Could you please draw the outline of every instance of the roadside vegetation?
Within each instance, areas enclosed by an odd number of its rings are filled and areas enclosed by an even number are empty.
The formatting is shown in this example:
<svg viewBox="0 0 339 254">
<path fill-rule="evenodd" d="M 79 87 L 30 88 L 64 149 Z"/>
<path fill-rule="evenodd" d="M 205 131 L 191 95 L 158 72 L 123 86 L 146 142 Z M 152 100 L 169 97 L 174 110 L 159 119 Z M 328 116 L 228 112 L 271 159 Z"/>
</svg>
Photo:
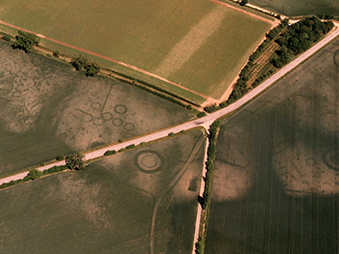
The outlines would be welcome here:
<svg viewBox="0 0 339 254">
<path fill-rule="evenodd" d="M 211 201 L 211 196 L 212 184 L 214 169 L 214 163 L 216 152 L 216 146 L 217 138 L 221 123 L 220 121 L 216 121 L 209 127 L 209 133 L 208 137 L 209 141 L 209 144 L 207 152 L 207 160 L 205 166 L 206 167 L 205 186 L 203 196 L 198 198 L 200 204 L 203 210 L 200 221 L 200 229 L 198 241 L 195 246 L 196 247 L 195 252 L 197 254 L 203 254 L 205 249 L 206 233 L 207 225 L 209 214 L 209 209 Z"/>
<path fill-rule="evenodd" d="M 40 41 L 40 38 L 34 34 L 22 31 L 23 30 L 19 30 L 14 42 L 13 41 L 12 47 L 15 49 L 19 49 L 23 50 L 27 53 L 31 53 L 30 52 L 34 46 L 38 46 Z M 3 38 L 7 41 L 10 41 L 10 38 L 8 37 Z"/>
<path fill-rule="evenodd" d="M 85 70 L 87 78 L 89 76 L 91 76 L 92 77 L 96 75 L 100 72 L 100 67 L 95 62 L 91 61 L 88 60 L 86 56 L 80 55 L 76 57 L 73 57 L 70 63 L 77 71 Z M 57 57 L 58 57 L 58 52 L 55 51 L 53 54 L 54 55 Z"/>
<path fill-rule="evenodd" d="M 215 104 L 204 108 L 206 112 L 210 113 L 225 107 L 236 101 L 246 94 L 249 91 L 257 86 L 272 75 L 274 73 L 302 53 L 311 47 L 314 43 L 318 41 L 332 29 L 334 25 L 332 21 L 327 21 L 323 22 L 317 17 L 313 16 L 311 17 L 307 17 L 298 22 L 288 26 L 288 20 L 283 20 L 279 26 L 274 28 L 266 35 L 266 39 L 250 57 L 247 64 L 242 70 L 239 78 L 235 84 L 232 92 L 227 101 L 223 102 L 218 105 Z"/>
</svg>

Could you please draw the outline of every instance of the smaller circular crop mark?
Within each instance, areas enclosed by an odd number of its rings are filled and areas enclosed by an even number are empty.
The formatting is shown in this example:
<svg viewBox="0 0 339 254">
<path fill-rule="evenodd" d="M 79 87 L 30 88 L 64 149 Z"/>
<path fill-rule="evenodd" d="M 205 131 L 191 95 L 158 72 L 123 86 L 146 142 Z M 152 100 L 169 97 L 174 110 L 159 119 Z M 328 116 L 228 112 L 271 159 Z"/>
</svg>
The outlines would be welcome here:
<svg viewBox="0 0 339 254">
<path fill-rule="evenodd" d="M 133 131 L 135 128 L 134 124 L 130 123 L 126 123 L 124 126 L 125 130 L 129 131 Z"/>
<path fill-rule="evenodd" d="M 161 155 L 154 151 L 149 150 L 145 151 L 138 152 L 134 159 L 135 164 L 140 171 L 144 173 L 153 173 L 157 172 L 161 170 L 161 168 L 160 168 L 163 163 L 163 159 Z"/>
<path fill-rule="evenodd" d="M 107 112 L 103 113 L 101 117 L 102 117 L 104 121 L 109 121 L 113 119 L 113 115 L 111 113 Z"/>
<path fill-rule="evenodd" d="M 112 120 L 112 124 L 115 126 L 117 126 L 117 127 L 122 125 L 123 124 L 123 120 L 119 118 L 115 118 Z"/>
<path fill-rule="evenodd" d="M 122 104 L 119 104 L 114 107 L 114 111 L 119 114 L 125 114 L 127 112 L 127 108 L 126 106 Z"/>
<path fill-rule="evenodd" d="M 93 123 L 94 124 L 98 126 L 102 125 L 104 123 L 104 119 L 102 118 L 94 118 Z"/>
<path fill-rule="evenodd" d="M 308 158 L 306 161 L 307 164 L 311 166 L 315 165 L 315 160 L 312 158 Z"/>
<path fill-rule="evenodd" d="M 101 103 L 97 102 L 93 102 L 92 104 L 91 102 L 91 107 L 94 109 L 100 109 L 101 107 Z"/>
<path fill-rule="evenodd" d="M 94 91 L 90 93 L 92 96 L 96 96 L 97 94 L 98 93 Z"/>
</svg>

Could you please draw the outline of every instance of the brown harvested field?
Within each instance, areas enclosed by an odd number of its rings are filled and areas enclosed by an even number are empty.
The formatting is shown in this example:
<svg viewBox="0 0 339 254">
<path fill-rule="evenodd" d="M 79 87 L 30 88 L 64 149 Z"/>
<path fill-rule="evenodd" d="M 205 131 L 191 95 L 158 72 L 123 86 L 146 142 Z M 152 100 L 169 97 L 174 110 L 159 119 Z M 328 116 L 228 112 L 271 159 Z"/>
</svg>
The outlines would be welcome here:
<svg viewBox="0 0 339 254">
<path fill-rule="evenodd" d="M 212 189 L 212 200 L 207 232 L 206 253 L 278 253 L 338 253 L 339 240 L 338 236 L 339 186 L 339 40 L 337 39 L 287 76 L 273 87 L 229 118 L 222 126 L 218 140 L 214 175 Z"/>
<path fill-rule="evenodd" d="M 81 151 L 140 135 L 186 121 L 195 117 L 190 112 L 175 104 L 134 87 L 112 79 L 100 77 L 86 78 L 83 72 L 77 73 L 69 66 L 43 56 L 32 53 L 28 55 L 19 51 L 13 51 L 9 44 L 0 42 L 0 104 L 2 109 L 0 113 L 0 176 L 8 175 L 52 159 L 59 154 L 67 154 L 74 151 Z"/>
</svg>

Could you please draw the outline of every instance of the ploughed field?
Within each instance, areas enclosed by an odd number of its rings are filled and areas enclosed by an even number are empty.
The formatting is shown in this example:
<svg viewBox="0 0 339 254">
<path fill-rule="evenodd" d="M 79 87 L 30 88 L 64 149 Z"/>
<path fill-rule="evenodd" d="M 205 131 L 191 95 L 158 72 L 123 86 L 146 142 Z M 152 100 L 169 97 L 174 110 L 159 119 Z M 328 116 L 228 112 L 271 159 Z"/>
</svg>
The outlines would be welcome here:
<svg viewBox="0 0 339 254">
<path fill-rule="evenodd" d="M 107 157 L 88 166 L 83 171 L 67 172 L 49 176 L 37 180 L 0 191 L 0 219 L 1 223 L 0 234 L 0 253 L 77 253 L 81 254 L 90 253 L 192 253 L 195 222 L 198 204 L 197 197 L 200 189 L 205 143 L 204 135 L 201 131 L 197 130 L 182 135 L 123 153 Z"/>
<path fill-rule="evenodd" d="M 205 95 L 218 99 L 232 82 L 250 55 L 261 41 L 271 25 L 270 21 L 208 0 L 167 1 L 163 0 L 127 1 L 111 0 L 99 1 L 82 1 L 78 0 L 66 1 L 41 0 L 28 2 L 23 0 L 4 1 L 0 0 L 0 20 L 32 31 L 45 36 L 122 62 L 152 73 L 166 79 L 164 81 L 111 61 L 94 57 L 92 59 L 125 74 L 147 81 L 164 89 L 199 103 L 204 101 Z M 58 49 L 76 56 L 79 52 L 42 39 L 42 44 L 53 49 Z M 187 88 L 194 92 L 186 91 L 166 80 Z"/>
<path fill-rule="evenodd" d="M 336 40 L 291 73 L 268 91 L 235 114 L 222 125 L 218 139 L 215 167 L 212 189 L 212 200 L 207 232 L 206 253 L 338 253 L 339 240 L 337 234 L 339 227 L 338 223 L 339 183 L 339 90 L 339 40 Z"/>
<path fill-rule="evenodd" d="M 330 0 L 254 0 L 250 2 L 250 3 L 272 11 L 280 13 L 289 16 L 309 15 L 314 14 L 329 14 L 339 16 L 339 2 Z"/>
<path fill-rule="evenodd" d="M 81 151 L 118 141 L 118 140 L 140 135 L 162 128 L 181 123 L 193 118 L 193 114 L 181 107 L 173 103 L 134 87 L 111 79 L 101 77 L 87 78 L 83 72 L 77 73 L 69 66 L 51 59 L 32 53 L 28 55 L 20 51 L 13 51 L 9 44 L 0 42 L 0 104 L 2 109 L 0 113 L 0 176 L 4 176 L 18 172 L 26 167 L 37 165 L 55 158 L 59 154 L 66 155 L 75 151 Z"/>
</svg>

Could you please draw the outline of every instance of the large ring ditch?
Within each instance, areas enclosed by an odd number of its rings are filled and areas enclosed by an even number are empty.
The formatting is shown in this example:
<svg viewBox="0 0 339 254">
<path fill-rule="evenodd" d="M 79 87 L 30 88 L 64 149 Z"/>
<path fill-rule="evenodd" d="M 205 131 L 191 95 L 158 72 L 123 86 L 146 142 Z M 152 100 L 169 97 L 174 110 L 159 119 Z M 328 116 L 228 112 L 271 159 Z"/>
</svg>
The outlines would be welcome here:
<svg viewBox="0 0 339 254">
<path fill-rule="evenodd" d="M 134 162 L 136 166 L 141 172 L 146 173 L 153 173 L 157 172 L 161 170 L 161 166 L 163 166 L 164 162 L 163 158 L 160 154 L 155 151 L 150 150 L 146 150 L 138 153 L 137 153 L 135 157 Z"/>
</svg>

